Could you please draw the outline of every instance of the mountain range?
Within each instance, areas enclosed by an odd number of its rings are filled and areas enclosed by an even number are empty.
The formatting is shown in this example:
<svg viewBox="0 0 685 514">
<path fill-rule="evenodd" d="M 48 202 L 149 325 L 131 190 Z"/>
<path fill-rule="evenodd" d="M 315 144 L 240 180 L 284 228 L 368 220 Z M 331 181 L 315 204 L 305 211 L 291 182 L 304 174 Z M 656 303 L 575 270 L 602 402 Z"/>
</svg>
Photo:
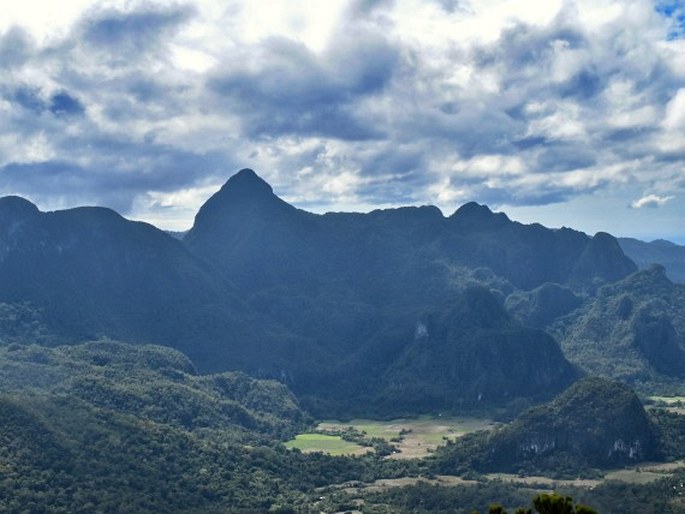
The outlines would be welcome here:
<svg viewBox="0 0 685 514">
<path fill-rule="evenodd" d="M 186 354 L 200 372 L 242 371 L 256 377 L 275 378 L 290 387 L 312 413 L 399 413 L 507 403 L 518 398 L 543 399 L 560 392 L 590 368 L 578 335 L 613 286 L 631 278 L 639 269 L 612 235 L 600 232 L 592 237 L 569 228 L 549 229 L 538 224 L 524 225 L 477 203 L 467 203 L 447 218 L 436 207 L 409 207 L 357 213 L 312 214 L 285 203 L 253 170 L 245 169 L 233 176 L 200 209 L 189 232 L 172 236 L 146 223 L 129 221 L 109 209 L 90 207 L 43 213 L 24 198 L 0 198 L 0 339 L 8 343 L 37 342 L 50 345 L 105 338 L 169 346 Z M 661 346 L 676 356 L 683 352 L 682 333 L 646 315 L 625 329 L 638 335 L 628 342 L 652 380 L 685 373 L 679 360 L 659 355 Z M 643 293 L 651 298 L 662 279 L 679 291 L 667 278 L 648 275 Z M 651 348 L 654 330 L 665 336 L 658 349 Z M 663 315 L 677 328 L 677 308 Z"/>
<path fill-rule="evenodd" d="M 682 284 L 685 283 L 685 247 L 663 239 L 659 239 L 647 242 L 632 238 L 618 238 L 619 243 L 624 253 L 636 263 L 640 269 L 645 269 L 654 264 L 659 264 L 663 266 L 669 279 L 674 282 Z"/>
</svg>

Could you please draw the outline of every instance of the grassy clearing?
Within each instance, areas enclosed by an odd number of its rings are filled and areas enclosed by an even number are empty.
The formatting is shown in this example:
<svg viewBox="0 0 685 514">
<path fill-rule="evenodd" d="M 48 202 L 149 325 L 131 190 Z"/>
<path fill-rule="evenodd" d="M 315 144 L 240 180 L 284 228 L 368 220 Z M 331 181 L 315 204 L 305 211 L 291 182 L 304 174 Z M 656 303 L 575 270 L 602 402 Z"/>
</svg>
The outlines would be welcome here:
<svg viewBox="0 0 685 514">
<path fill-rule="evenodd" d="M 285 443 L 285 446 L 290 449 L 297 448 L 305 453 L 320 452 L 332 455 L 360 455 L 372 450 L 369 448 L 360 446 L 354 443 L 343 440 L 341 437 L 315 433 L 298 434 L 294 439 Z"/>
<path fill-rule="evenodd" d="M 625 469 L 621 470 L 611 471 L 604 476 L 605 480 L 615 480 L 632 484 L 647 484 L 663 478 L 669 474 L 646 471 L 638 471 L 635 469 Z"/>
<path fill-rule="evenodd" d="M 524 477 L 513 474 L 503 473 L 493 473 L 485 475 L 484 479 L 509 482 L 531 487 L 538 492 L 566 487 L 594 488 L 606 481 L 613 480 L 631 484 L 646 484 L 672 475 L 674 470 L 685 466 L 685 460 L 672 463 L 657 463 L 651 464 L 645 463 L 638 467 L 610 471 L 602 479 L 555 479 L 543 476 L 530 476 Z M 386 490 L 390 488 L 416 484 L 421 481 L 434 485 L 450 486 L 471 485 L 475 486 L 482 482 L 449 475 L 439 475 L 432 479 L 418 478 L 382 479 L 369 484 L 359 485 L 345 489 L 350 493 L 357 491 L 374 492 Z"/>
<path fill-rule="evenodd" d="M 354 419 L 348 422 L 328 421 L 320 423 L 317 427 L 318 431 L 326 432 L 343 430 L 348 427 L 352 427 L 357 430 L 364 433 L 369 438 L 377 437 L 389 441 L 400 438 L 400 442 L 394 442 L 401 452 L 393 455 L 389 458 L 403 459 L 424 457 L 447 439 L 453 439 L 478 430 L 488 430 L 493 428 L 497 425 L 490 419 L 463 417 L 422 416 L 417 418 L 404 418 L 387 421 L 383 421 L 364 419 Z"/>
<path fill-rule="evenodd" d="M 650 408 L 661 408 L 681 415 L 685 415 L 685 396 L 650 396 L 649 399 L 653 404 Z"/>
<path fill-rule="evenodd" d="M 351 486 L 348 484 L 342 484 L 340 488 L 349 494 L 353 494 L 363 491 L 364 493 L 381 492 L 393 488 L 415 485 L 420 482 L 426 483 L 432 485 L 450 486 L 469 485 L 477 486 L 480 482 L 473 480 L 467 480 L 460 477 L 447 475 L 439 475 L 434 478 L 414 477 L 410 477 L 390 479 L 380 479 L 373 482 L 364 484 L 356 483 Z"/>
<path fill-rule="evenodd" d="M 594 487 L 606 481 L 612 480 L 632 484 L 640 485 L 650 483 L 655 481 L 672 475 L 674 470 L 685 467 L 685 460 L 671 463 L 644 463 L 638 466 L 622 469 L 613 470 L 606 473 L 604 477 L 600 479 L 579 479 L 569 480 L 557 479 L 541 476 L 532 476 L 522 477 L 517 475 L 504 473 L 493 473 L 485 476 L 489 479 L 494 479 L 522 484 L 533 485 L 543 485 L 551 487 L 569 486 L 580 487 Z"/>
<path fill-rule="evenodd" d="M 574 486 L 575 487 L 583 487 L 588 488 L 595 487 L 602 483 L 603 479 L 555 479 L 550 477 L 540 476 L 520 476 L 515 474 L 505 473 L 491 473 L 484 476 L 490 480 L 496 480 L 532 486 L 549 488 Z"/>
<path fill-rule="evenodd" d="M 672 475 L 674 471 L 685 467 L 685 461 L 681 460 L 676 462 L 666 463 L 643 463 L 638 466 L 609 472 L 605 475 L 604 480 L 617 480 L 623 482 L 635 484 L 646 484 L 660 479 Z"/>
</svg>

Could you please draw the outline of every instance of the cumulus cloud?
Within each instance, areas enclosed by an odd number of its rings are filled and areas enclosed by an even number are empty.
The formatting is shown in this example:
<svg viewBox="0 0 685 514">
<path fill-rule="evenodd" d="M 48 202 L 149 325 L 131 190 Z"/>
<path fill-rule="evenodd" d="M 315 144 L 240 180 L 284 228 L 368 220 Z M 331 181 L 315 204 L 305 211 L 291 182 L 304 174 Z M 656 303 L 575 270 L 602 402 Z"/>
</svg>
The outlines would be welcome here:
<svg viewBox="0 0 685 514">
<path fill-rule="evenodd" d="M 295 135 L 303 136 L 320 135 L 349 140 L 357 140 L 379 137 L 381 127 L 374 126 L 373 120 L 364 120 L 364 115 L 356 110 L 357 104 L 366 97 L 380 94 L 391 79 L 397 58 L 396 51 L 379 35 L 357 34 L 350 41 L 347 37 L 323 55 L 317 55 L 301 43 L 282 38 L 270 38 L 255 47 L 236 65 L 230 60 L 208 83 L 209 88 L 217 97 L 216 104 L 232 113 L 240 114 L 246 136 L 257 138 L 264 136 Z"/>
<path fill-rule="evenodd" d="M 635 209 L 648 208 L 655 208 L 663 206 L 674 198 L 674 196 L 659 196 L 654 194 L 650 194 L 632 202 L 631 207 Z"/>
<path fill-rule="evenodd" d="M 663 206 L 685 190 L 685 80 L 683 14 L 679 2 L 563 0 L 532 2 L 445 0 L 332 0 L 326 4 L 280 0 L 265 2 L 198 0 L 182 3 L 112 0 L 104 10 L 98 2 L 85 1 L 47 35 L 22 17 L 0 27 L 0 194 L 21 193 L 48 207 L 98 203 L 118 208 L 125 214 L 156 220 L 168 212 L 176 228 L 187 228 L 199 197 L 241 167 L 255 167 L 286 199 L 315 210 L 435 203 L 449 213 L 466 200 L 513 206 L 547 205 L 606 194 L 623 194 L 622 206 Z M 639 195 L 638 191 L 670 191 L 669 196 L 650 195 L 632 202 Z"/>
</svg>

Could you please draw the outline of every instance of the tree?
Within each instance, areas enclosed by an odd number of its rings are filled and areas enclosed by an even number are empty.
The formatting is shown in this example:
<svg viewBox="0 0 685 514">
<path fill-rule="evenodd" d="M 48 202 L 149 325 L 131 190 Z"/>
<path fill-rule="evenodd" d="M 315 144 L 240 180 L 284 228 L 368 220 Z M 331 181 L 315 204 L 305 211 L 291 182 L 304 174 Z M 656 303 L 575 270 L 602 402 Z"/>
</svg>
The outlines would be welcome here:
<svg viewBox="0 0 685 514">
<path fill-rule="evenodd" d="M 534 498 L 533 503 L 536 510 L 539 514 L 597 514 L 597 512 L 589 507 L 581 505 L 576 505 L 574 509 L 572 497 L 568 496 L 564 497 L 556 494 L 540 494 Z"/>
<path fill-rule="evenodd" d="M 533 504 L 538 514 L 598 514 L 594 509 L 580 504 L 574 506 L 572 498 L 568 496 L 562 496 L 555 494 L 539 494 L 533 500 Z M 488 514 L 507 514 L 507 512 L 500 504 L 492 504 L 489 508 Z M 518 508 L 514 514 L 533 514 L 531 509 Z M 473 514 L 479 514 L 475 510 Z"/>
</svg>

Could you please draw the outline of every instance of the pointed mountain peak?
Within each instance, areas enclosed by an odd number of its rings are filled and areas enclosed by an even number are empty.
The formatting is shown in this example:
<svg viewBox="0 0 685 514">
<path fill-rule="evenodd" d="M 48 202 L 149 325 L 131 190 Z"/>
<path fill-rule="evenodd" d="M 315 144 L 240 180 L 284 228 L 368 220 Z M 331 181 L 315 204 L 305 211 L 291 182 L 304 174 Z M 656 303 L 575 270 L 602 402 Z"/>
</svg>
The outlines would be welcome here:
<svg viewBox="0 0 685 514">
<path fill-rule="evenodd" d="M 624 257 L 624 253 L 615 237 L 608 233 L 604 232 L 597 232 L 589 242 L 589 246 L 593 252 L 606 254 L 616 258 Z"/>
<path fill-rule="evenodd" d="M 257 194 L 265 194 L 272 195 L 273 191 L 272 187 L 251 169 L 246 168 L 239 171 L 228 180 L 221 189 L 221 193 L 234 192 L 237 194 L 251 196 Z"/>
<path fill-rule="evenodd" d="M 486 226 L 500 226 L 510 221 L 506 214 L 493 212 L 487 205 L 482 205 L 475 202 L 468 202 L 457 209 L 450 218 L 462 224 Z"/>
<path fill-rule="evenodd" d="M 611 235 L 605 232 L 597 232 L 587 243 L 575 266 L 573 273 L 576 278 L 587 279 L 598 277 L 611 282 L 618 281 L 637 270 L 637 266 L 625 255 L 616 239 Z"/>
<path fill-rule="evenodd" d="M 600 244 L 604 244 L 614 246 L 618 245 L 618 241 L 610 234 L 606 232 L 600 231 L 596 232 L 592 238 L 596 243 Z"/>
<path fill-rule="evenodd" d="M 17 196 L 8 196 L 0 198 L 0 216 L 7 222 L 12 222 L 33 216 L 40 212 L 36 205 L 21 197 Z"/>
<path fill-rule="evenodd" d="M 251 218 L 261 218 L 265 216 L 276 219 L 282 216 L 284 212 L 297 210 L 274 194 L 272 187 L 252 170 L 247 168 L 241 170 L 227 180 L 220 190 L 209 198 L 197 213 L 193 227 L 189 233 L 184 237 L 184 241 L 192 241 L 198 233 L 207 230 L 211 232 L 219 227 L 224 227 L 233 223 L 245 224 L 245 220 Z"/>
<path fill-rule="evenodd" d="M 463 216 L 468 215 L 472 216 L 476 215 L 479 216 L 483 216 L 492 214 L 492 212 L 487 205 L 481 205 L 476 202 L 472 201 L 460 206 L 455 213 L 455 215 Z"/>
</svg>

